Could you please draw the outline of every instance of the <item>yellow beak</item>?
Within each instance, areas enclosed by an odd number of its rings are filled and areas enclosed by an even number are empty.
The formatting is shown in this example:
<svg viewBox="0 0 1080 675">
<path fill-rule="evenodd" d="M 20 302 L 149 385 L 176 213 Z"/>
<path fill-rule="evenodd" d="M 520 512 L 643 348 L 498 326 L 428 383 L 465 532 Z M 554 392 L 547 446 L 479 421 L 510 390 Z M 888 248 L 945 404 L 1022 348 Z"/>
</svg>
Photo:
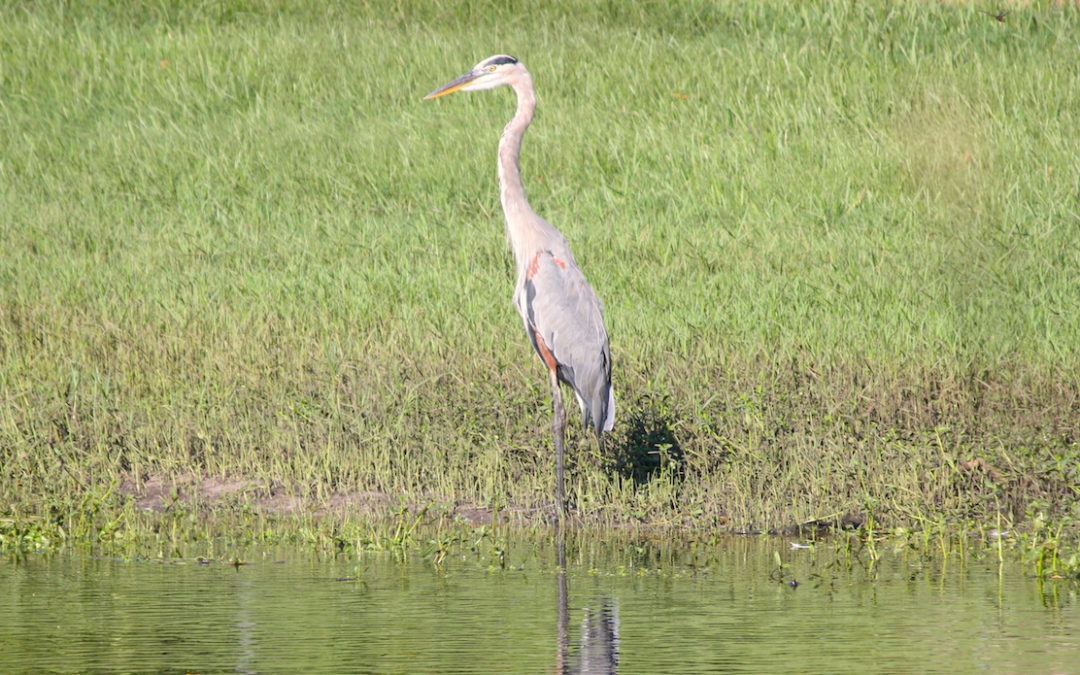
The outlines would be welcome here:
<svg viewBox="0 0 1080 675">
<path fill-rule="evenodd" d="M 437 98 L 457 91 L 480 76 L 481 73 L 473 72 L 469 72 L 438 88 L 425 96 L 425 100 Z"/>
</svg>

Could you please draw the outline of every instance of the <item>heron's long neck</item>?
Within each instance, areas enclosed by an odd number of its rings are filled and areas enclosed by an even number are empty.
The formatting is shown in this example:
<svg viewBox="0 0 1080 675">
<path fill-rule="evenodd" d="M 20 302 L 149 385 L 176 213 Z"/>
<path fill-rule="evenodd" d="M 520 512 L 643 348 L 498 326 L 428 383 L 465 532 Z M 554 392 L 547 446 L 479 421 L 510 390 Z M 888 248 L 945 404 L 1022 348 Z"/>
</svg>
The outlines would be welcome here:
<svg viewBox="0 0 1080 675">
<path fill-rule="evenodd" d="M 498 172 L 502 205 L 506 221 L 508 235 L 519 266 L 524 264 L 523 258 L 526 254 L 528 229 L 535 218 L 524 191 L 520 172 L 519 159 L 523 136 L 532 119 L 536 103 L 535 95 L 531 79 L 526 73 L 513 87 L 517 95 L 517 112 L 506 126 L 500 139 L 498 150 Z"/>
</svg>

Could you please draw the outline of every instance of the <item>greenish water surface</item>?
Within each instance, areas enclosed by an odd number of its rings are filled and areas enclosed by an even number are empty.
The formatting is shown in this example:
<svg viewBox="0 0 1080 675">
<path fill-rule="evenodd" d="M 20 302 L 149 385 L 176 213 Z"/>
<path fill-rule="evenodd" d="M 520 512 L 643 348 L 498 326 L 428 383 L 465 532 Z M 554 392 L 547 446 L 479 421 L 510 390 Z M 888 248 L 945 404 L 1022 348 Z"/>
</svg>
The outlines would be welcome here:
<svg viewBox="0 0 1080 675">
<path fill-rule="evenodd" d="M 436 565 L 430 555 L 403 556 L 385 552 L 322 556 L 293 549 L 218 551 L 219 558 L 129 559 L 70 554 L 31 557 L 1 561 L 0 672 L 151 672 L 564 673 L 831 672 L 1080 673 L 1080 590 L 1074 581 L 1037 582 L 1009 563 L 1000 566 L 994 555 L 930 558 L 907 552 L 885 554 L 876 565 L 826 544 L 804 550 L 783 539 L 730 540 L 673 551 L 655 543 L 613 544 L 580 538 L 560 552 L 553 542 L 461 552 Z"/>
</svg>

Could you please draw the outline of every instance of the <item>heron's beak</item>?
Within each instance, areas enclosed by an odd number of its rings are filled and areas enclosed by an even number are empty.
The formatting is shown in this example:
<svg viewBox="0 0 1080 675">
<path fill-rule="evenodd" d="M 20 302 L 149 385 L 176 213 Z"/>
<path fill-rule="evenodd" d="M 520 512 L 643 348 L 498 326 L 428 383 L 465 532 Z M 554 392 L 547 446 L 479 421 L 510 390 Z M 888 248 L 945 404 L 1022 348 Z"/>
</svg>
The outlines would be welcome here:
<svg viewBox="0 0 1080 675">
<path fill-rule="evenodd" d="M 469 83 L 480 77 L 482 73 L 471 71 L 463 75 L 427 94 L 424 98 L 425 100 L 437 98 L 457 91 Z"/>
</svg>

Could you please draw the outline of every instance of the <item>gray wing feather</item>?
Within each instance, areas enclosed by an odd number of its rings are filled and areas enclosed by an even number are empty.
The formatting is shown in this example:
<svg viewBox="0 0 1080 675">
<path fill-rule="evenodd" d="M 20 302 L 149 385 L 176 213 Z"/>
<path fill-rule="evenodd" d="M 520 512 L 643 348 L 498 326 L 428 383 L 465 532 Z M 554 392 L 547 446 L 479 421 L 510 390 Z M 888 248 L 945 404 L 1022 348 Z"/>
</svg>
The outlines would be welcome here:
<svg viewBox="0 0 1080 675">
<path fill-rule="evenodd" d="M 582 404 L 587 424 L 591 424 L 598 432 L 610 428 L 613 416 L 611 388 L 611 363 L 609 343 L 603 320 L 600 301 L 570 255 L 557 256 L 548 251 L 541 251 L 515 299 L 530 337 L 539 351 L 532 331 L 537 331 L 558 362 L 558 378 L 572 387 Z"/>
</svg>

